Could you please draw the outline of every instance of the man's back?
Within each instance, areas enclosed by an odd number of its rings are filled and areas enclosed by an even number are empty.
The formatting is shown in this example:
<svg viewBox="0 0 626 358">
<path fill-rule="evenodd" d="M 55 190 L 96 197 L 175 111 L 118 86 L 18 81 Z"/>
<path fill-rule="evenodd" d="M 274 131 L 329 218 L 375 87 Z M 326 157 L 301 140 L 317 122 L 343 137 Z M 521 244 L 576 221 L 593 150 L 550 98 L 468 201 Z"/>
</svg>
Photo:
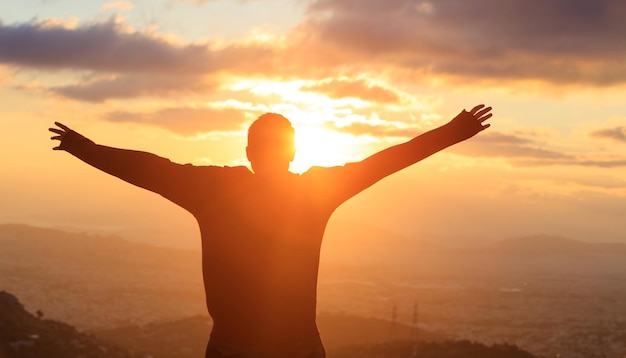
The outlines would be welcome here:
<svg viewBox="0 0 626 358">
<path fill-rule="evenodd" d="M 280 178 L 267 179 L 254 174 L 244 167 L 189 167 L 189 184 L 198 190 L 186 190 L 181 192 L 196 192 L 192 200 L 179 199 L 190 204 L 187 208 L 197 219 L 202 233 L 203 271 L 208 311 L 214 319 L 213 340 L 247 346 L 275 346 L 316 339 L 318 334 L 315 322 L 317 276 L 321 243 L 327 221 L 337 206 L 358 191 L 343 184 L 350 173 L 350 167 L 316 168 L 302 175 L 288 173 Z M 205 187 L 199 183 L 211 184 Z"/>
</svg>

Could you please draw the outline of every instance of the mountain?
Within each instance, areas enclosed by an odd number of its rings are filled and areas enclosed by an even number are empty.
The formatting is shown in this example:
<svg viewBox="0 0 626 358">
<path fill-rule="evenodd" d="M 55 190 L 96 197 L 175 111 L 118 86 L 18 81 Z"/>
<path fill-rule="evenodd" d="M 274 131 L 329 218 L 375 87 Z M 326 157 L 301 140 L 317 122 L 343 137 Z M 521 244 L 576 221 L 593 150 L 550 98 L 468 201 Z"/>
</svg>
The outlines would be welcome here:
<svg viewBox="0 0 626 358">
<path fill-rule="evenodd" d="M 167 248 L 135 243 L 116 237 L 64 232 L 60 230 L 13 224 L 0 226 L 0 288 L 17 294 L 31 312 L 42 309 L 48 317 L 66 321 L 82 329 L 136 323 L 145 323 L 206 313 L 202 280 L 200 254 L 196 251 Z"/>
<path fill-rule="evenodd" d="M 334 339 L 341 337 L 341 345 L 353 338 L 372 337 L 367 343 L 383 344 L 389 330 L 370 329 L 370 322 L 361 317 L 396 318 L 398 322 L 412 322 L 415 304 L 419 304 L 419 328 L 461 339 L 491 343 L 513 342 L 533 353 L 545 356 L 567 356 L 584 351 L 586 357 L 595 357 L 594 352 L 603 352 L 610 356 L 624 356 L 626 344 L 626 307 L 619 298 L 626 294 L 626 256 L 623 244 L 595 244 L 550 236 L 529 236 L 473 245 L 455 246 L 422 238 L 417 241 L 363 225 L 354 232 L 361 236 L 336 237 L 324 245 L 318 285 L 318 307 L 321 312 L 345 312 L 347 316 L 360 316 L 356 325 L 360 331 L 343 328 L 337 334 L 331 333 L 320 315 L 320 328 L 327 344 L 332 348 Z M 157 322 L 171 322 L 186 317 L 206 316 L 199 253 L 132 243 L 121 238 L 67 232 L 20 225 L 0 225 L 0 289 L 16 294 L 28 312 L 44 311 L 46 318 L 69 323 L 81 331 L 131 326 L 146 327 Z M 403 339 L 408 334 L 400 333 L 397 338 Z"/>
<path fill-rule="evenodd" d="M 199 357 L 205 349 L 212 323 L 208 316 L 198 316 L 166 322 L 154 323 L 142 326 L 134 325 L 91 331 L 95 336 L 132 350 L 139 351 L 153 350 L 159 352 L 158 358 L 188 358 Z M 436 342 L 442 342 L 446 340 L 446 336 L 422 330 L 413 330 L 408 326 L 400 323 L 393 325 L 389 321 L 373 318 L 366 318 L 343 314 L 321 313 L 317 318 L 318 325 L 326 351 L 331 352 L 344 348 L 364 345 L 388 343 L 401 339 L 409 339 L 411 335 L 425 341 Z"/>
<path fill-rule="evenodd" d="M 513 345 L 503 344 L 497 344 L 489 346 L 476 342 L 461 340 L 462 341 L 432 342 L 420 342 L 416 343 L 408 342 L 390 342 L 382 344 L 373 344 L 343 348 L 329 354 L 329 358 L 393 358 L 408 357 L 431 358 L 533 358 L 537 357 Z"/>
<path fill-rule="evenodd" d="M 564 256 L 568 255 L 577 256 L 604 255 L 615 255 L 622 256 L 626 255 L 626 244 L 618 243 L 593 243 L 580 241 L 552 235 L 536 235 L 532 236 L 516 237 L 494 242 L 485 249 L 501 255 L 538 256 Z"/>
<path fill-rule="evenodd" d="M 114 345 L 97 339 L 92 336 L 78 332 L 74 327 L 61 322 L 45 319 L 41 315 L 36 317 L 26 311 L 23 306 L 15 296 L 4 291 L 0 291 L 0 357 L 7 358 L 38 358 L 42 357 L 51 358 L 83 357 L 98 358 L 135 358 L 144 357 L 148 355 L 133 353 Z"/>
<path fill-rule="evenodd" d="M 322 334 L 322 339 L 329 358 L 399 358 L 412 357 L 414 352 L 421 358 L 451 358 L 455 357 L 472 358 L 534 358 L 535 356 L 513 345 L 505 344 L 496 344 L 489 346 L 481 343 L 464 340 L 456 341 L 447 339 L 445 336 L 424 331 L 414 331 L 408 326 L 401 324 L 393 325 L 388 321 L 378 319 L 357 317 L 343 314 L 331 314 L 323 313 L 318 316 L 318 325 Z M 131 326 L 92 332 L 98 337 L 132 350 L 142 350 L 151 349 L 159 352 L 157 358 L 189 358 L 200 357 L 204 351 L 207 337 L 206 332 L 211 323 L 206 317 L 194 317 L 180 320 L 147 325 L 143 327 Z M 411 334 L 415 340 L 411 339 Z"/>
<path fill-rule="evenodd" d="M 99 331 L 89 334 L 78 332 L 74 327 L 61 322 L 45 319 L 40 312 L 37 317 L 27 312 L 16 297 L 4 291 L 0 291 L 0 358 L 57 358 L 78 357 L 101 358 L 195 358 L 203 356 L 211 321 L 206 317 L 195 317 L 175 321 L 143 326 L 131 326 Z M 321 326 L 326 327 L 326 331 L 334 336 L 334 343 L 326 343 L 329 358 L 376 358 L 409 357 L 411 352 L 419 352 L 420 358 L 471 357 L 482 357 L 533 358 L 534 356 L 512 345 L 494 345 L 490 347 L 475 342 L 461 341 L 444 341 L 442 337 L 419 331 L 420 340 L 415 343 L 410 341 L 398 341 L 393 337 L 388 336 L 390 323 L 381 320 L 356 318 L 342 315 L 331 315 L 322 319 Z M 353 336 L 347 340 L 338 343 L 346 334 Z M 411 328 L 401 325 L 401 330 L 405 333 Z M 436 337 L 438 342 L 428 340 Z"/>
<path fill-rule="evenodd" d="M 484 245 L 468 249 L 464 254 L 478 261 L 474 266 L 474 270 L 482 268 L 486 270 L 495 270 L 496 266 L 500 270 L 500 274 L 535 275 L 568 278 L 576 277 L 581 278 L 626 279 L 626 273 L 624 263 L 626 259 L 626 244 L 618 243 L 595 243 L 579 241 L 558 236 L 542 235 L 509 238 L 497 241 Z"/>
</svg>

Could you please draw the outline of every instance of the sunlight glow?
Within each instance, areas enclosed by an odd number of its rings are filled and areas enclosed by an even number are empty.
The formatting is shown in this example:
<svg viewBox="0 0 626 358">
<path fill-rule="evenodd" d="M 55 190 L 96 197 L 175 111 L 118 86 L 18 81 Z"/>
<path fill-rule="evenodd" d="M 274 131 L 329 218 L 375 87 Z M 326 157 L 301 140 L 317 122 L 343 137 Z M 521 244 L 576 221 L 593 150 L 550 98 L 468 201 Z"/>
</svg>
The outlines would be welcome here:
<svg viewBox="0 0 626 358">
<path fill-rule="evenodd" d="M 291 170 L 297 173 L 301 173 L 313 166 L 332 166 L 343 165 L 350 159 L 351 151 L 350 135 L 337 132 L 317 126 L 309 125 L 296 127 L 296 156 L 291 165 Z"/>
<path fill-rule="evenodd" d="M 309 81 L 299 80 L 289 81 L 259 80 L 240 79 L 226 88 L 236 91 L 242 91 L 246 90 L 256 95 L 264 96 L 277 95 L 281 97 L 285 102 L 312 105 L 323 108 L 334 108 L 351 107 L 357 109 L 369 107 L 372 103 L 356 98 L 347 98 L 335 99 L 319 93 L 300 90 L 301 88 L 318 83 L 315 81 Z"/>
</svg>

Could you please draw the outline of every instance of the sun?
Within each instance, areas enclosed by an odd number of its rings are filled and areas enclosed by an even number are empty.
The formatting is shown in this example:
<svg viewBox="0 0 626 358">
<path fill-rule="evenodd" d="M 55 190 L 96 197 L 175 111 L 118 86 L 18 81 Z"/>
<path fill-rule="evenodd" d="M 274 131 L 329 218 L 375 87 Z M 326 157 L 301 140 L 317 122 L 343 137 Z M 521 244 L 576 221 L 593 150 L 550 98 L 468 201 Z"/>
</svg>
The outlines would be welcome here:
<svg viewBox="0 0 626 358">
<path fill-rule="evenodd" d="M 349 137 L 350 135 L 341 133 L 315 125 L 303 125 L 296 127 L 296 155 L 291 165 L 290 169 L 294 172 L 301 173 L 313 166 L 335 166 L 345 164 L 349 159 L 351 154 Z"/>
</svg>

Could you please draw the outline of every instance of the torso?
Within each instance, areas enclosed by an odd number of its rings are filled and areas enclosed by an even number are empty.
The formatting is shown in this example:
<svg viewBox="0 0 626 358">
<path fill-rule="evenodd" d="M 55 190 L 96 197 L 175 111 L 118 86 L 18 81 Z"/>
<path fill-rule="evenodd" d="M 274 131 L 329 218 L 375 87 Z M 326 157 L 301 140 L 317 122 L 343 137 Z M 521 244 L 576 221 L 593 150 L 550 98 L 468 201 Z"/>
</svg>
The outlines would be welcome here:
<svg viewBox="0 0 626 358">
<path fill-rule="evenodd" d="M 320 249 L 325 226 L 336 205 L 321 199 L 312 180 L 293 174 L 278 182 L 262 181 L 249 172 L 241 172 L 226 178 L 220 190 L 207 195 L 205 203 L 195 214 L 202 232 L 203 270 L 208 310 L 214 321 L 212 338 L 229 343 L 253 345 L 290 343 L 317 339 L 318 334 L 315 322 L 317 277 Z"/>
</svg>

